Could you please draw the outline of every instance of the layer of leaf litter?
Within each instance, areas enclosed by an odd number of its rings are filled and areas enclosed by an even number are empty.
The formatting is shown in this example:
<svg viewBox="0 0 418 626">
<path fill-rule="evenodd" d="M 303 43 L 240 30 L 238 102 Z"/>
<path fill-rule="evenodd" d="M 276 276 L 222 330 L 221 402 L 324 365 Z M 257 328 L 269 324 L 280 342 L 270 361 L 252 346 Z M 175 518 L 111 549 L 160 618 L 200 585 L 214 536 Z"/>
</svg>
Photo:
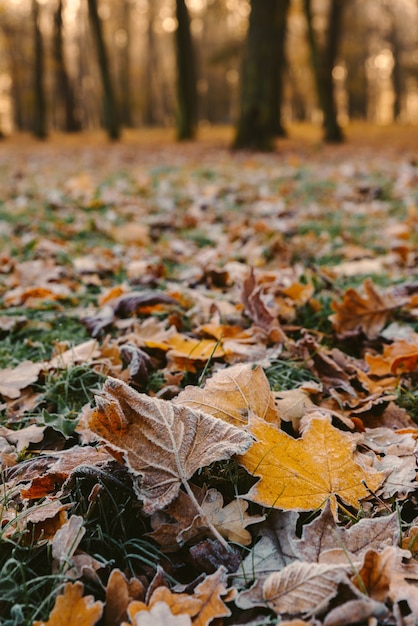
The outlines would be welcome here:
<svg viewBox="0 0 418 626">
<path fill-rule="evenodd" d="M 4 624 L 58 623 L 77 608 L 85 623 L 134 624 L 156 618 L 183 624 L 244 623 L 255 616 L 267 623 L 294 618 L 313 625 L 353 619 L 400 625 L 404 616 L 417 612 L 417 455 L 416 366 L 418 359 L 416 258 L 418 238 L 417 169 L 411 133 L 384 129 L 372 135 L 354 127 L 345 146 L 326 147 L 302 137 L 300 129 L 273 154 L 230 153 L 225 133 L 205 134 L 197 144 L 176 145 L 159 133 L 128 134 L 120 145 L 109 145 L 100 137 L 54 139 L 44 144 L 10 139 L 0 145 L 0 339 L 0 455 L 2 467 L 0 558 L 0 615 Z M 362 549 L 352 548 L 353 532 L 361 536 Z M 374 588 L 369 581 L 386 580 Z"/>
</svg>

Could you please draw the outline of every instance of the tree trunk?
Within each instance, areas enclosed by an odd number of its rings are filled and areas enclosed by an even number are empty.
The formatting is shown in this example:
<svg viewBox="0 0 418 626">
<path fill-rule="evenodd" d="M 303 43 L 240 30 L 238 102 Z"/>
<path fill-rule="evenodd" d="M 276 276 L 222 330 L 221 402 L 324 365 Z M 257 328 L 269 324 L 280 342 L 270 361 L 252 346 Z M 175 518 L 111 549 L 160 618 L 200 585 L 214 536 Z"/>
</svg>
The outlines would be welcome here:
<svg viewBox="0 0 418 626">
<path fill-rule="evenodd" d="M 240 113 L 233 148 L 239 149 L 272 150 L 274 142 L 274 138 L 278 129 L 278 113 L 281 88 L 277 81 L 282 79 L 277 74 L 283 69 L 278 50 L 283 46 L 283 42 L 278 43 L 278 33 L 280 28 L 283 38 L 285 21 L 283 17 L 288 3 L 284 0 L 251 0 L 251 8 L 244 61 L 242 69 L 241 78 Z"/>
<path fill-rule="evenodd" d="M 344 138 L 337 119 L 337 110 L 332 72 L 335 64 L 342 23 L 342 19 L 344 0 L 331 0 L 325 44 L 322 50 L 318 46 L 313 26 L 311 0 L 304 0 L 305 11 L 308 29 L 308 37 L 311 53 L 311 57 L 320 108 L 323 114 L 324 141 L 332 143 L 342 142 Z"/>
<path fill-rule="evenodd" d="M 132 113 L 131 82 L 131 22 L 132 16 L 130 0 L 124 0 L 121 7 L 122 15 L 122 27 L 126 34 L 126 39 L 120 49 L 120 90 L 121 96 L 120 115 L 122 124 L 129 129 L 133 127 Z"/>
<path fill-rule="evenodd" d="M 102 25 L 98 11 L 97 0 L 88 0 L 88 6 L 90 23 L 94 39 L 96 46 L 103 91 L 104 120 L 108 135 L 111 140 L 117 140 L 120 136 L 120 128 L 114 90 L 112 82 L 103 32 Z"/>
<path fill-rule="evenodd" d="M 64 54 L 63 33 L 62 29 L 63 25 L 62 15 L 63 9 L 63 4 L 62 0 L 58 0 L 56 11 L 54 13 L 54 31 L 53 44 L 55 67 L 56 88 L 58 97 L 61 99 L 65 114 L 64 127 L 66 132 L 77 132 L 81 130 L 81 125 L 76 115 L 76 107 L 74 93 L 68 74 Z"/>
<path fill-rule="evenodd" d="M 271 77 L 272 83 L 270 111 L 271 119 L 271 126 L 272 132 L 275 136 L 286 137 L 286 131 L 282 123 L 281 111 L 283 88 L 284 75 L 286 66 L 285 49 L 286 28 L 287 24 L 287 17 L 290 4 L 290 0 L 280 0 L 274 25 L 276 29 L 276 53 L 273 60 L 274 65 Z"/>
<path fill-rule="evenodd" d="M 33 132 L 36 137 L 44 140 L 47 136 L 46 109 L 46 98 L 44 84 L 44 53 L 43 38 L 40 26 L 40 15 L 39 6 L 37 0 L 32 0 L 32 14 L 34 42 L 34 89 L 35 105 L 33 127 Z"/>
<path fill-rule="evenodd" d="M 197 119 L 197 90 L 196 79 L 195 58 L 191 32 L 190 27 L 190 17 L 185 0 L 176 0 L 176 16 L 178 25 L 175 34 L 177 62 L 177 136 L 179 140 L 193 139 L 195 135 Z"/>
</svg>

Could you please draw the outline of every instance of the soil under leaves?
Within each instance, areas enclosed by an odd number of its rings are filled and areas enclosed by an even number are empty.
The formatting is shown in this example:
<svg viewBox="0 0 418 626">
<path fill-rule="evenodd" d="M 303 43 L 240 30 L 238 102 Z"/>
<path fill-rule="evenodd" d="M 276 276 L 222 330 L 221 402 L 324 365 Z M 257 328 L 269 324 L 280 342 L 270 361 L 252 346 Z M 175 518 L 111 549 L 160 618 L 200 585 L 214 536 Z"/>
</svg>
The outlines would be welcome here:
<svg viewBox="0 0 418 626">
<path fill-rule="evenodd" d="M 299 129 L 272 154 L 230 153 L 225 133 L 207 133 L 195 144 L 176 144 L 157 132 L 128 135 L 122 143 L 109 146 L 101 137 L 57 138 L 43 145 L 21 138 L 0 143 L 0 401 L 1 519 L 0 542 L 0 616 L 2 626 L 43 624 L 168 625 L 241 624 L 375 624 L 405 626 L 418 623 L 418 487 L 417 483 L 418 397 L 418 170 L 415 148 L 417 129 L 353 129 L 345 146 L 322 147 L 311 130 Z"/>
</svg>

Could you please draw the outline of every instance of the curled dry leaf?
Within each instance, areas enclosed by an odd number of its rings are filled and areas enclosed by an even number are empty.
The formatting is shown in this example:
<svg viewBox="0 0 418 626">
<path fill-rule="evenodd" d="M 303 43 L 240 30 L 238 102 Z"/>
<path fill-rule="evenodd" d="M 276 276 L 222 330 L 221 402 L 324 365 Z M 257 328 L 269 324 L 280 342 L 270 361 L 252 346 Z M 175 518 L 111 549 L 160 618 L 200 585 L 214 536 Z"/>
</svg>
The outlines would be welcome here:
<svg viewBox="0 0 418 626">
<path fill-rule="evenodd" d="M 69 626 L 93 626 L 98 622 L 102 615 L 103 611 L 103 603 L 99 601 L 94 602 L 93 596 L 83 596 L 84 587 L 82 583 L 78 581 L 74 583 L 66 583 L 63 594 L 58 596 L 47 622 L 37 621 L 33 623 L 33 626 Z"/>
<path fill-rule="evenodd" d="M 322 415 L 312 413 L 311 421 L 300 439 L 294 439 L 274 426 L 256 418 L 252 420 L 251 431 L 257 440 L 246 453 L 239 458 L 239 462 L 250 472 L 261 478 L 245 497 L 265 506 L 285 509 L 310 510 L 324 507 L 328 499 L 335 519 L 337 516 L 337 496 L 357 510 L 360 500 L 370 495 L 364 483 L 373 491 L 377 490 L 385 476 L 372 470 L 366 471 L 355 462 L 354 452 L 356 445 L 353 435 L 340 431 L 332 426 L 329 418 Z"/>
<path fill-rule="evenodd" d="M 130 611 L 129 615 L 130 619 L 130 623 L 123 622 L 120 626 L 131 626 L 132 624 L 135 626 L 154 626 L 158 625 L 171 626 L 191 626 L 192 622 L 190 616 L 186 614 L 173 614 L 169 606 L 164 601 L 158 601 L 148 610 L 141 609 L 137 612 Z"/>
<path fill-rule="evenodd" d="M 252 439 L 250 435 L 235 427 L 204 413 L 139 393 L 121 381 L 109 378 L 106 382 L 101 395 L 97 397 L 97 408 L 91 411 L 88 421 L 89 428 L 107 443 L 109 449 L 120 462 L 125 462 L 129 469 L 139 480 L 135 484 L 136 493 L 143 502 L 145 513 L 152 513 L 170 503 L 178 494 L 181 484 L 188 488 L 187 481 L 198 469 L 218 460 L 228 459 L 235 454 L 241 454 L 251 446 Z"/>
<path fill-rule="evenodd" d="M 262 293 L 262 285 L 258 285 L 256 279 L 253 268 L 243 283 L 242 298 L 247 313 L 251 320 L 264 331 L 273 342 L 278 343 L 284 343 L 286 340 L 286 336 L 279 323 L 277 315 L 274 310 L 270 309 L 263 300 Z"/>
<path fill-rule="evenodd" d="M 274 402 L 274 397 L 261 365 L 238 364 L 219 371 L 206 381 L 204 388 L 193 386 L 187 386 L 176 399 L 174 403 L 203 411 L 237 426 L 242 426 L 248 423 L 249 415 L 253 414 L 269 422 L 278 424 L 280 420 Z"/>
<path fill-rule="evenodd" d="M 332 302 L 331 306 L 335 312 L 330 318 L 332 324 L 338 334 L 343 335 L 359 329 L 370 339 L 377 337 L 379 333 L 383 328 L 391 312 L 406 303 L 408 299 L 394 295 L 390 293 L 382 294 L 376 289 L 371 279 L 367 278 L 363 284 L 365 296 L 360 295 L 355 289 L 351 288 L 346 291 L 342 303 Z"/>
<path fill-rule="evenodd" d="M 16 368 L 6 368 L 0 370 L 0 394 L 8 398 L 13 399 L 17 398 L 21 395 L 21 390 L 27 387 L 37 381 L 39 375 L 43 368 L 43 364 L 30 361 L 22 361 Z"/>
<path fill-rule="evenodd" d="M 83 525 L 83 517 L 74 514 L 56 533 L 53 539 L 52 544 L 53 571 L 63 573 L 71 566 L 71 559 L 85 533 L 85 529 Z"/>
</svg>

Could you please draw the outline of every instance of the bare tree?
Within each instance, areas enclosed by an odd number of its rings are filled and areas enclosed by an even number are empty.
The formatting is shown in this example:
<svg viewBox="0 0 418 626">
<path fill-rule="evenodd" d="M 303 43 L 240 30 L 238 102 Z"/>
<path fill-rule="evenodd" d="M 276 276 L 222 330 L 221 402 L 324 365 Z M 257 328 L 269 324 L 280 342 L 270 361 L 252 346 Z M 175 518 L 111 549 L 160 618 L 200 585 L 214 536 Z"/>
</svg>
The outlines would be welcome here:
<svg viewBox="0 0 418 626">
<path fill-rule="evenodd" d="M 44 48 L 42 32 L 40 26 L 40 8 L 37 0 L 32 0 L 31 8 L 32 12 L 34 47 L 34 88 L 35 104 L 33 130 L 34 135 L 40 139 L 45 139 L 47 136 L 47 126 L 46 97 L 44 83 Z"/>
<path fill-rule="evenodd" d="M 311 58 L 315 79 L 319 103 L 323 113 L 324 141 L 340 143 L 344 139 L 342 130 L 338 123 L 333 78 L 333 71 L 336 59 L 342 24 L 343 9 L 345 0 L 330 0 L 330 5 L 324 46 L 319 47 L 313 25 L 311 0 L 304 0 L 304 4 L 308 30 L 308 36 L 311 52 Z"/>
<path fill-rule="evenodd" d="M 107 50 L 105 44 L 103 30 L 98 10 L 97 0 L 88 0 L 89 17 L 93 36 L 95 41 L 103 91 L 104 122 L 110 139 L 115 140 L 119 139 L 120 135 L 120 127 L 115 95 L 108 60 Z"/>
<path fill-rule="evenodd" d="M 176 9 L 177 27 L 175 35 L 176 44 L 177 66 L 177 135 L 179 140 L 192 139 L 195 134 L 197 119 L 197 93 L 195 59 L 193 44 L 190 26 L 190 18 L 187 6 L 185 0 L 176 0 Z"/>
<path fill-rule="evenodd" d="M 53 52 L 54 54 L 55 75 L 57 96 L 61 99 L 64 110 L 64 127 L 67 132 L 76 132 L 81 130 L 81 125 L 76 113 L 76 105 L 73 87 L 68 74 L 64 53 L 63 30 L 63 0 L 58 0 L 54 16 Z"/>
<path fill-rule="evenodd" d="M 281 73 L 283 69 L 283 40 L 285 31 L 286 17 L 289 4 L 287 0 L 251 0 L 251 8 L 241 80 L 240 113 L 233 147 L 237 149 L 247 148 L 261 150 L 272 150 L 274 138 L 281 127 L 279 116 L 281 85 Z"/>
</svg>

